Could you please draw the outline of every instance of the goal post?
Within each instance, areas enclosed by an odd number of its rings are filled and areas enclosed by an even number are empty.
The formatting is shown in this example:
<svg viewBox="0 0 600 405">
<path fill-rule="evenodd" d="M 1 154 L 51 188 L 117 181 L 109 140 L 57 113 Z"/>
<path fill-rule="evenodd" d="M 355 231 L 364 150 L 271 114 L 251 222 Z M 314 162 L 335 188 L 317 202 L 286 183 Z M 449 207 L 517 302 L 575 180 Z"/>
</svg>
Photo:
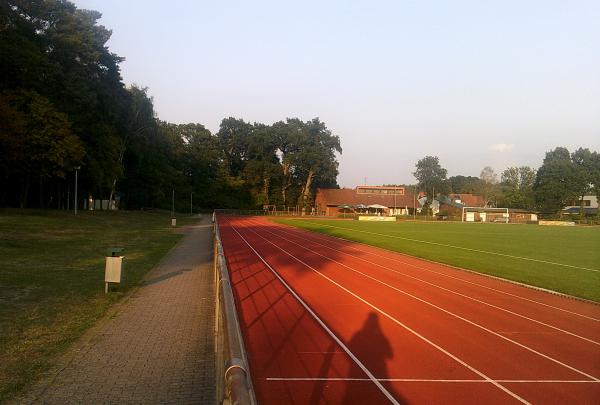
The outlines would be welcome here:
<svg viewBox="0 0 600 405">
<path fill-rule="evenodd" d="M 497 208 L 475 207 L 466 207 L 462 207 L 461 222 L 491 222 L 510 223 L 510 217 L 509 208 Z"/>
</svg>

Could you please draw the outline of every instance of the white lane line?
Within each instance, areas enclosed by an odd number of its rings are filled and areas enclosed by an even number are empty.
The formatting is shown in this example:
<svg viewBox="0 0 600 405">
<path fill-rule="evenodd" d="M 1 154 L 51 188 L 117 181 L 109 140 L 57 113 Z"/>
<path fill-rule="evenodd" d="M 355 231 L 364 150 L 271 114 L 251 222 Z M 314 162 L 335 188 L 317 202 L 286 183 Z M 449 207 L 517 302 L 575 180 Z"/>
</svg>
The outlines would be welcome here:
<svg viewBox="0 0 600 405">
<path fill-rule="evenodd" d="M 296 293 L 274 269 L 254 248 L 238 231 L 233 224 L 230 224 L 231 227 L 246 244 L 280 281 L 321 326 L 362 370 L 369 378 L 393 404 L 400 405 L 400 404 L 392 395 L 376 378 L 366 367 L 350 350 L 317 315 Z"/>
<path fill-rule="evenodd" d="M 593 380 L 599 380 L 598 378 L 565 363 L 561 361 L 514 340 L 466 318 L 454 313 L 428 301 L 423 299 L 403 290 L 360 271 L 354 268 L 336 260 L 326 256 L 293 241 L 280 236 L 277 236 L 282 239 L 309 251 L 325 259 L 335 263 L 391 289 L 439 310 L 445 313 L 502 339 L 544 358 Z M 252 230 L 250 230 L 262 238 L 266 239 Z"/>
<path fill-rule="evenodd" d="M 375 235 L 421 243 L 469 251 L 517 259 L 565 267 L 596 272 L 600 272 L 600 269 L 596 269 L 560 263 L 512 255 L 464 247 L 440 243 L 409 238 L 395 235 L 391 235 L 368 231 L 348 228 L 318 223 L 319 225 L 336 229 L 341 229 L 354 232 L 358 232 Z M 308 221 L 296 220 L 300 222 L 309 223 Z"/>
<path fill-rule="evenodd" d="M 420 266 L 385 255 L 377 254 L 371 251 L 359 249 L 353 245 L 365 246 L 374 250 L 379 250 L 388 254 L 395 254 L 405 256 L 410 256 L 406 254 L 398 252 L 386 250 L 373 245 L 366 244 L 337 236 L 319 233 L 320 232 L 311 231 L 301 228 L 289 227 L 297 231 L 309 232 L 316 237 L 324 239 L 330 237 L 344 242 L 346 246 L 356 251 L 389 260 L 425 271 L 483 288 L 519 299 L 574 315 L 600 323 L 600 319 L 572 311 L 515 294 L 457 277 Z M 487 277 L 506 282 L 512 282 L 509 280 L 487 274 L 460 268 L 447 264 L 435 262 L 427 259 L 412 256 L 415 260 L 420 260 L 450 268 L 458 269 L 462 271 L 466 271 L 480 276 Z M 521 283 L 515 283 L 516 286 Z"/>
<path fill-rule="evenodd" d="M 398 378 L 380 378 L 379 381 L 390 382 L 414 382 L 437 383 L 484 383 L 489 384 L 491 381 L 474 379 L 420 379 Z M 370 381 L 369 379 L 361 378 L 333 377 L 267 377 L 266 381 Z M 493 381 L 500 383 L 545 383 L 557 384 L 556 383 L 596 384 L 600 383 L 599 381 L 581 380 L 519 380 L 497 379 Z"/>
<path fill-rule="evenodd" d="M 430 282 L 394 269 L 368 260 L 361 257 L 344 252 L 325 244 L 317 242 L 311 239 L 298 236 L 294 233 L 285 231 L 281 229 L 282 234 L 283 233 L 299 239 L 310 242 L 323 247 L 354 258 L 395 273 L 421 282 L 451 293 L 499 310 L 550 328 L 555 330 L 589 342 L 596 345 L 600 345 L 600 342 L 578 335 L 574 333 L 546 323 L 529 317 L 512 311 L 461 293 Z M 277 236 L 282 237 L 277 234 L 265 229 L 265 231 Z"/>
<path fill-rule="evenodd" d="M 496 382 L 485 374 L 462 360 L 456 356 L 435 343 L 376 306 L 367 301 L 358 295 L 317 270 L 292 254 L 259 235 L 251 229 L 249 230 L 254 233 L 259 237 L 296 260 L 297 261 L 314 272 L 365 304 L 381 314 L 411 333 L 462 365 L 474 373 L 478 375 L 498 388 L 519 401 L 525 404 L 529 404 L 531 403 L 518 395 L 502 385 Z M 258 253 L 256 254 L 264 261 Z"/>
</svg>

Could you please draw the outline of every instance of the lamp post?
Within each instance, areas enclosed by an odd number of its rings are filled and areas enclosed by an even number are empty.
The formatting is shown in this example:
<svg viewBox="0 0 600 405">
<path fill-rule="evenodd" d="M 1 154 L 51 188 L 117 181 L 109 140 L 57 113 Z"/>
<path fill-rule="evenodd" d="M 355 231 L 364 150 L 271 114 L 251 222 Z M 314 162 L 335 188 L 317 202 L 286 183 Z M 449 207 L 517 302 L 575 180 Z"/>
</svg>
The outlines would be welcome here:
<svg viewBox="0 0 600 405">
<path fill-rule="evenodd" d="M 397 194 L 397 189 L 395 186 L 393 190 L 394 194 L 394 216 L 396 216 L 397 204 L 396 196 Z"/>
<path fill-rule="evenodd" d="M 190 194 L 190 216 L 193 216 L 193 190 Z"/>
<path fill-rule="evenodd" d="M 413 196 L 414 197 L 413 206 L 413 219 L 416 220 L 416 197 L 417 187 L 415 184 Z"/>
<path fill-rule="evenodd" d="M 172 189 L 172 201 L 171 220 L 171 226 L 174 227 L 176 226 L 175 207 L 175 191 L 176 190 Z"/>
<path fill-rule="evenodd" d="M 431 205 L 432 213 L 432 220 L 433 218 L 433 206 L 435 199 L 435 185 L 433 185 L 432 194 L 432 201 Z"/>
<path fill-rule="evenodd" d="M 81 167 L 80 166 L 76 166 L 75 169 L 75 184 L 74 203 L 74 214 L 77 215 L 78 206 L 77 201 L 78 203 L 78 169 L 79 171 Z"/>
</svg>

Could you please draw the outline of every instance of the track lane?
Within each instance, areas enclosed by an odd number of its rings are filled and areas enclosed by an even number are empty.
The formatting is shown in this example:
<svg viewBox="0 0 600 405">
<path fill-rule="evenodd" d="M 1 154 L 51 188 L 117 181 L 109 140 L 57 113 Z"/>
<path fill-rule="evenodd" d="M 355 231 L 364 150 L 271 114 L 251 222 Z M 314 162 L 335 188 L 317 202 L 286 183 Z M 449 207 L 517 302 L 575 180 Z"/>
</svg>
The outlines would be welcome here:
<svg viewBox="0 0 600 405">
<path fill-rule="evenodd" d="M 302 307 L 277 279 L 232 232 L 231 228 L 224 224 L 221 228 L 221 234 L 245 342 L 255 391 L 260 403 L 272 404 L 287 403 L 343 403 L 348 393 L 347 383 L 342 380 L 325 383 L 319 382 L 269 381 L 268 376 L 290 375 L 296 377 L 319 377 L 327 379 L 344 378 L 364 378 L 365 374 L 356 366 L 342 349 Z M 365 403 L 371 400 L 384 404 L 388 399 L 372 384 L 364 381 L 355 385 L 352 392 L 353 397 Z"/>
<path fill-rule="evenodd" d="M 473 273 L 469 271 L 399 253 L 386 250 L 372 246 L 281 224 L 276 224 L 263 218 L 255 218 L 264 224 L 271 224 L 289 232 L 295 233 L 304 238 L 317 242 L 326 243 L 332 247 L 336 247 L 341 251 L 384 266 L 400 265 L 409 267 L 415 271 L 426 274 L 434 280 L 465 289 L 489 300 L 495 300 L 513 310 L 524 311 L 533 311 L 536 315 L 545 317 L 545 321 L 563 322 L 556 326 L 566 328 L 574 323 L 578 329 L 574 333 L 583 332 L 591 329 L 596 337 L 600 334 L 600 306 L 576 300 L 569 300 L 562 296 L 527 288 L 516 284 L 481 274 Z"/>
<path fill-rule="evenodd" d="M 579 378 L 597 379 L 596 377 L 535 350 L 530 348 L 473 321 L 460 316 L 440 306 L 426 300 L 421 299 L 413 294 L 396 287 L 360 270 L 355 269 L 344 263 L 330 259 L 311 249 L 298 245 L 290 244 L 285 240 L 277 241 L 271 238 L 270 243 L 289 254 L 301 258 L 308 265 L 314 267 L 323 266 L 326 261 L 332 265 L 324 267 L 329 269 L 328 276 L 346 286 L 351 285 L 357 291 L 363 291 L 360 295 L 365 298 L 380 293 L 400 293 L 404 296 L 393 295 L 398 299 L 403 298 L 399 305 L 417 306 L 424 304 L 427 308 L 419 307 L 419 312 L 429 313 L 438 323 L 442 321 L 448 323 L 447 330 L 462 329 L 466 328 L 471 336 L 477 336 L 477 341 L 484 339 L 490 340 L 495 354 L 502 354 L 500 358 L 520 358 L 524 360 L 537 361 L 536 355 L 561 367 L 560 371 L 543 362 L 540 365 L 548 375 L 543 377 L 548 379 L 557 378 L 574 379 Z M 250 230 L 261 237 L 270 239 L 259 233 L 267 231 L 261 229 L 260 231 Z M 576 377 L 572 374 L 564 371 L 563 367 L 581 375 Z M 504 341 L 500 343 L 489 337 L 488 333 Z M 377 302 L 378 297 L 374 296 L 368 300 Z M 521 349 L 531 352 L 522 354 Z M 481 360 L 478 358 L 473 358 L 471 362 Z M 471 331 L 472 327 L 480 329 Z M 467 327 L 461 324 L 466 321 Z M 511 347 L 515 345 L 521 350 Z M 351 271 L 355 274 L 350 274 L 347 270 Z M 446 316 L 452 317 L 446 320 Z M 488 352 L 488 356 L 493 354 Z M 378 291 L 373 294 L 372 291 Z M 438 312 L 442 312 L 441 316 Z"/>
<path fill-rule="evenodd" d="M 600 345 L 600 328 L 594 323 L 582 325 L 580 334 L 564 329 L 560 327 L 531 317 L 523 313 L 516 312 L 508 308 L 502 307 L 496 304 L 492 303 L 488 297 L 482 297 L 481 291 L 476 292 L 466 291 L 470 294 L 463 293 L 464 286 L 447 280 L 427 280 L 424 276 L 416 277 L 412 268 L 416 266 L 407 264 L 394 262 L 391 264 L 384 264 L 365 257 L 359 253 L 344 251 L 330 243 L 326 244 L 322 239 L 315 240 L 302 233 L 291 232 L 289 227 L 281 226 L 283 227 L 268 227 L 269 231 L 280 235 L 285 238 L 291 238 L 296 242 L 313 244 L 321 249 L 323 248 L 334 252 L 336 256 L 341 252 L 344 256 L 348 256 L 362 265 L 371 265 L 420 282 L 452 294 L 458 295 L 468 300 L 476 302 L 499 311 L 505 312 L 515 316 L 529 321 L 555 330 L 589 342 L 595 345 Z M 445 281 L 453 288 L 449 288 L 439 283 Z M 564 327 L 573 326 L 571 322 Z M 557 317 L 554 317 L 548 321 L 553 321 Z M 589 337 L 582 335 L 587 333 Z"/>
<path fill-rule="evenodd" d="M 570 378 L 573 378 L 573 376 L 570 376 Z M 271 241 L 272 243 L 272 240 Z M 321 257 L 321 259 L 322 259 L 322 258 Z"/>
<path fill-rule="evenodd" d="M 543 356 L 548 356 L 559 362 L 570 364 L 577 364 L 576 369 L 590 374 L 584 376 L 590 378 L 600 374 L 600 361 L 589 353 L 597 353 L 600 357 L 600 349 L 594 341 L 583 340 L 579 337 L 556 331 L 550 327 L 521 317 L 514 318 L 513 314 L 493 310 L 470 300 L 461 299 L 464 295 L 450 294 L 443 289 L 431 288 L 427 289 L 428 284 L 414 283 L 412 279 L 406 280 L 398 277 L 398 273 L 386 272 L 375 266 L 370 267 L 352 257 L 349 259 L 344 255 L 335 256 L 327 252 L 328 247 L 303 240 L 304 244 L 300 245 L 299 241 L 277 232 L 273 232 L 272 227 L 260 227 L 272 237 L 280 238 L 288 247 L 292 244 L 308 250 L 326 260 L 334 262 L 351 270 L 357 270 L 383 283 L 388 284 L 390 289 L 396 286 L 403 286 L 398 291 L 409 294 L 428 303 L 437 303 L 445 310 L 471 321 L 502 335 L 506 338 L 539 352 Z"/>
<path fill-rule="evenodd" d="M 396 357 L 387 361 L 389 366 L 391 379 L 382 378 L 394 390 L 410 401 L 429 402 L 480 403 L 484 397 L 486 402 L 499 403 L 506 401 L 490 383 L 461 375 L 458 379 L 451 377 L 445 378 L 439 373 L 440 363 L 435 356 L 425 359 L 413 354 L 410 348 L 402 351 L 402 345 L 394 344 Z M 264 252 L 256 252 L 265 255 L 268 261 L 276 264 L 286 278 L 291 277 L 298 289 L 312 296 L 316 301 L 327 300 L 333 304 L 328 308 L 323 304 L 323 311 L 331 313 L 336 328 L 345 331 L 360 328 L 360 318 L 357 314 L 370 315 L 359 311 L 359 306 L 347 300 L 339 300 L 340 296 L 336 294 L 332 297 L 324 297 L 322 285 L 315 282 L 314 277 L 309 277 L 302 267 L 273 250 L 266 234 L 250 242 L 257 247 L 263 245 Z M 541 378 L 518 380 L 514 375 L 507 379 L 495 379 L 511 392 L 535 402 L 552 398 L 554 403 L 585 403 L 591 398 L 600 397 L 599 384 L 574 380 L 568 383 L 562 380 L 552 381 Z M 315 382 L 314 377 L 295 377 L 283 374 L 270 376 L 271 381 L 285 384 L 296 378 L 295 382 L 309 385 Z M 391 375 L 391 371 L 397 360 L 410 360 L 402 364 L 405 367 L 398 367 L 405 375 Z M 320 377 L 320 383 L 333 384 L 341 382 L 346 377 L 330 377 Z M 384 336 L 395 336 L 395 328 L 389 328 L 381 317 L 380 322 Z M 243 219 L 236 225 L 249 227 L 264 226 Z M 328 275 L 341 270 L 321 264 Z M 415 313 L 406 308 L 406 316 L 415 317 Z M 344 319 L 340 320 L 340 314 L 350 314 Z M 371 347 L 364 352 L 364 356 L 369 356 Z M 413 378 L 416 371 L 423 378 Z M 354 383 L 359 382 L 353 377 Z M 251 235 L 245 235 L 251 240 Z M 520 362 L 527 361 L 521 358 Z M 424 361 L 425 366 L 419 363 Z"/>
<path fill-rule="evenodd" d="M 447 387 L 437 384 L 437 391 L 428 391 L 429 398 L 438 398 L 438 402 L 452 391 L 458 395 L 456 401 L 461 402 L 475 392 L 474 403 L 480 402 L 482 395 L 493 403 L 505 403 L 512 397 L 519 402 L 528 403 L 459 358 L 391 316 L 340 285 L 338 290 L 331 290 L 331 282 L 324 273 L 313 270 L 307 272 L 306 264 L 296 259 L 296 264 L 283 259 L 280 251 L 269 241 L 254 234 L 242 225 L 236 224 L 237 229 L 247 238 L 260 255 L 275 266 L 280 265 L 282 269 L 282 275 L 294 288 L 332 327 L 344 339 L 352 339 L 352 333 L 365 316 L 374 311 L 380 314 L 381 328 L 390 341 L 393 352 L 414 357 L 411 362 L 403 361 L 388 362 L 390 374 L 414 376 L 423 375 L 427 380 L 456 379 L 458 374 L 460 380 L 472 380 L 478 377 L 486 380 L 488 384 L 472 386 L 467 390 Z M 364 362 L 367 366 L 377 360 L 372 358 L 373 345 L 364 348 Z M 386 306 L 394 305 L 395 298 L 378 297 L 387 300 Z M 348 306 L 352 311 L 345 313 L 345 317 L 340 317 L 340 310 Z M 414 317 L 414 311 L 406 307 L 408 317 Z M 393 386 L 398 386 L 399 382 L 385 380 Z M 412 394 L 417 395 L 418 387 Z M 315 273 L 322 278 L 314 277 Z M 294 256 L 284 255 L 290 258 Z"/>
<path fill-rule="evenodd" d="M 267 262 L 238 230 L 234 226 L 233 229 L 237 234 L 246 244 L 260 259 L 286 288 L 302 306 L 317 322 L 327 333 L 343 350 L 361 370 L 368 376 L 369 380 L 374 383 L 392 404 L 400 404 L 394 397 L 380 382 L 373 374 L 361 361 L 337 336 L 304 301 L 285 281 L 277 271 Z"/>
</svg>

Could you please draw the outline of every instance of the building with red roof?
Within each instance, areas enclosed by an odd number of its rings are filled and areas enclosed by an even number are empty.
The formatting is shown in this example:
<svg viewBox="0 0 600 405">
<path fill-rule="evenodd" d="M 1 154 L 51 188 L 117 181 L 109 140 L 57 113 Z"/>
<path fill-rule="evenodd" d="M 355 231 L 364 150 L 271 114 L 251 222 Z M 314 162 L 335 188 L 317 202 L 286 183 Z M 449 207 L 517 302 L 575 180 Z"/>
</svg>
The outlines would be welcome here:
<svg viewBox="0 0 600 405">
<path fill-rule="evenodd" d="M 408 215 L 419 203 L 415 200 L 415 196 L 413 192 L 402 186 L 368 186 L 364 185 L 351 189 L 347 188 L 337 189 L 332 189 L 318 188 L 315 200 L 316 211 L 318 215 L 334 216 L 340 215 L 349 209 L 357 211 L 367 211 L 371 208 L 374 212 L 379 212 L 385 215 Z"/>
<path fill-rule="evenodd" d="M 485 198 L 482 196 L 470 194 L 458 194 L 454 193 L 448 195 L 449 199 L 455 203 L 461 204 L 468 207 L 485 207 L 486 203 Z"/>
</svg>

